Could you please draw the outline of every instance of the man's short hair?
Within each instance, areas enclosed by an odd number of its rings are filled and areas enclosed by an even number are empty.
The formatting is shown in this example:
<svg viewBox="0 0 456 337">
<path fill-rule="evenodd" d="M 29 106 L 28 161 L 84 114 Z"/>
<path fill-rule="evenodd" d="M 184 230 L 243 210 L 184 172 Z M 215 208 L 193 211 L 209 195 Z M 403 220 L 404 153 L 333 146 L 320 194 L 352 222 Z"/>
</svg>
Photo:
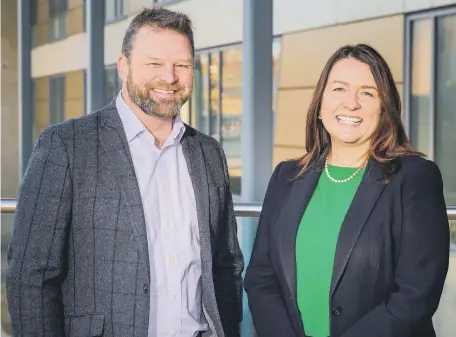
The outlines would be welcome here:
<svg viewBox="0 0 456 337">
<path fill-rule="evenodd" d="M 192 55 L 194 56 L 194 44 L 192 23 L 189 17 L 183 13 L 169 10 L 160 6 L 155 6 L 151 8 L 142 10 L 138 15 L 134 17 L 126 30 L 122 44 L 122 54 L 130 61 L 131 52 L 135 36 L 142 27 L 147 26 L 158 29 L 169 29 L 179 33 L 187 37 L 191 46 Z"/>
</svg>

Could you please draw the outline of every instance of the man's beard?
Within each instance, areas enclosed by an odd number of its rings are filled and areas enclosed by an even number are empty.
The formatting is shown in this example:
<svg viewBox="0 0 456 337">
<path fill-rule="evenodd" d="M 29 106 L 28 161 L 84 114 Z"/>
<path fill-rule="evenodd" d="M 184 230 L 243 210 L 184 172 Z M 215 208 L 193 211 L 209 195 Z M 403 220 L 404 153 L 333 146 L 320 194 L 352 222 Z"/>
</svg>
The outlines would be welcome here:
<svg viewBox="0 0 456 337">
<path fill-rule="evenodd" d="M 188 95 L 183 94 L 185 89 L 182 85 L 154 84 L 148 84 L 142 89 L 133 83 L 130 72 L 127 79 L 127 91 L 130 98 L 143 112 L 150 116 L 154 116 L 163 120 L 168 120 L 173 118 L 179 114 L 181 108 L 189 98 L 191 95 L 191 89 Z M 154 88 L 167 91 L 174 91 L 173 97 L 167 99 L 155 100 L 153 97 L 151 92 Z"/>
</svg>

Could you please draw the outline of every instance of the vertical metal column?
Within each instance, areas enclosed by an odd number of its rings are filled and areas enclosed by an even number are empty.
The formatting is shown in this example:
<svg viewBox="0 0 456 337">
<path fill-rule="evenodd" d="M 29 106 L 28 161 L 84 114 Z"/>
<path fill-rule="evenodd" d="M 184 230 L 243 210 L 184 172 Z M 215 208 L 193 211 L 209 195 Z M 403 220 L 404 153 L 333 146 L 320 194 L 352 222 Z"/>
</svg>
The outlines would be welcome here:
<svg viewBox="0 0 456 337">
<path fill-rule="evenodd" d="M 105 77 L 104 54 L 104 39 L 105 17 L 105 1 L 95 0 L 86 0 L 86 31 L 88 51 L 88 61 L 86 77 L 86 95 L 87 109 L 86 113 L 90 113 L 101 108 L 105 105 Z"/>
<path fill-rule="evenodd" d="M 242 118 L 242 173 L 241 196 L 243 201 L 254 202 L 262 202 L 271 175 L 273 154 L 273 114 L 272 110 L 273 92 L 273 60 L 272 55 L 273 33 L 273 0 L 244 0 L 243 15 L 243 57 L 242 80 L 243 84 L 242 99 L 243 103 Z M 258 220 L 251 218 L 242 218 L 242 248 L 247 266 L 250 259 Z M 242 337 L 255 337 L 255 332 L 251 316 L 248 310 L 247 300 L 244 296 L 244 315 L 242 325 Z"/>
<path fill-rule="evenodd" d="M 244 0 L 243 66 L 242 73 L 243 88 L 242 135 L 242 200 L 247 201 L 262 201 L 272 170 L 273 128 L 272 98 L 273 90 L 273 63 L 272 54 L 273 32 L 273 0 Z"/>
<path fill-rule="evenodd" d="M 33 147 L 33 85 L 31 71 L 31 62 L 32 34 L 31 19 L 32 10 L 30 0 L 18 0 L 17 7 L 18 18 L 17 22 L 18 32 L 18 63 L 19 67 L 18 71 L 19 89 L 18 95 L 19 99 L 18 105 L 19 109 L 19 152 L 20 150 L 19 167 L 20 171 L 19 178 L 21 179 L 26 169 Z"/>
</svg>

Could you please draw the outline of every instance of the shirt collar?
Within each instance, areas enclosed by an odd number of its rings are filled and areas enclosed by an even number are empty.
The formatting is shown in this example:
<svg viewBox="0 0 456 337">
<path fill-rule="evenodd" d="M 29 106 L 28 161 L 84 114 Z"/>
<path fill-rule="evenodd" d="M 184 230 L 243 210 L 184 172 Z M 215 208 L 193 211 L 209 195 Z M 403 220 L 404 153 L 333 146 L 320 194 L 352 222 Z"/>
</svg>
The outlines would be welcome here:
<svg viewBox="0 0 456 337">
<path fill-rule="evenodd" d="M 128 106 L 124 100 L 120 91 L 116 99 L 116 106 L 124 127 L 128 143 L 131 142 L 135 137 L 141 133 L 146 131 L 148 132 L 144 125 Z M 171 139 L 175 142 L 180 142 L 184 134 L 186 128 L 179 114 L 173 118 L 173 127 L 169 136 L 167 142 Z"/>
</svg>

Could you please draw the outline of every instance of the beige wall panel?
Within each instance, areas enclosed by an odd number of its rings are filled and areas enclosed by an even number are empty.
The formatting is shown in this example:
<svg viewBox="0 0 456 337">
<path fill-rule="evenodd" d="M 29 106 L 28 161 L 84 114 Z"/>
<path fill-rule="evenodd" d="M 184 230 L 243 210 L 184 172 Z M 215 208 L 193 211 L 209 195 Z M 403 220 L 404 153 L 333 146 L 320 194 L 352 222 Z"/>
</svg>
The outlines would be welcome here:
<svg viewBox="0 0 456 337">
<path fill-rule="evenodd" d="M 43 1 L 39 1 L 37 11 L 37 22 L 40 23 L 47 22 L 49 19 L 49 1 L 47 0 L 41 0 Z"/>
<path fill-rule="evenodd" d="M 68 35 L 73 35 L 84 32 L 84 7 L 80 6 L 79 6 L 68 11 Z"/>
<path fill-rule="evenodd" d="M 116 22 L 105 26 L 105 36 L 106 36 L 104 44 L 105 50 L 104 57 L 104 61 L 106 65 L 115 64 L 119 55 L 120 55 L 121 51 L 122 42 L 125 31 L 132 18 L 132 16 L 126 20 Z"/>
<path fill-rule="evenodd" d="M 34 98 L 37 100 L 49 100 L 49 79 L 48 77 L 44 77 L 42 78 L 38 78 L 34 79 L 33 83 L 34 91 Z"/>
<path fill-rule="evenodd" d="M 292 146 L 305 146 L 305 128 L 307 112 L 313 93 L 313 89 L 304 89 L 302 90 L 281 90 L 278 94 L 278 105 L 275 123 L 275 131 L 274 144 L 281 146 L 287 145 Z"/>
<path fill-rule="evenodd" d="M 82 100 L 84 97 L 84 71 L 75 71 L 66 74 L 65 83 L 65 100 Z"/>
<path fill-rule="evenodd" d="M 273 166 L 271 167 L 275 168 L 280 162 L 287 160 L 294 159 L 301 157 L 305 152 L 305 148 L 303 146 L 303 148 L 275 146 L 273 152 Z"/>
<path fill-rule="evenodd" d="M 31 61 L 32 65 L 32 77 L 34 78 L 69 72 L 86 68 L 87 62 L 86 35 L 81 33 L 79 34 L 73 35 L 61 41 L 54 43 L 43 45 L 36 48 L 32 51 Z"/>
<path fill-rule="evenodd" d="M 337 49 L 343 45 L 351 43 L 365 43 L 370 44 L 380 52 L 389 64 L 396 81 L 402 81 L 403 73 L 403 15 L 339 26 L 325 28 L 283 36 L 282 49 L 280 87 L 311 87 L 315 86 L 326 62 Z"/>
<path fill-rule="evenodd" d="M 335 8 L 337 14 L 336 21 L 337 23 L 346 22 L 371 18 L 396 14 L 402 12 L 404 8 L 404 0 L 349 0 L 351 1 L 343 0 L 337 0 Z"/>
<path fill-rule="evenodd" d="M 49 22 L 45 21 L 47 22 L 39 23 L 34 27 L 31 28 L 35 31 L 36 43 L 35 41 L 36 46 L 39 46 L 45 44 L 49 42 Z"/>
<path fill-rule="evenodd" d="M 49 100 L 37 100 L 35 101 L 34 110 L 34 137 L 36 138 L 43 130 L 44 129 L 49 126 Z"/>
<path fill-rule="evenodd" d="M 414 11 L 423 9 L 428 8 L 432 6 L 432 0 L 404 0 L 404 6 L 406 11 Z"/>
<path fill-rule="evenodd" d="M 274 1 L 274 34 L 281 34 L 285 32 L 290 32 L 335 24 L 337 15 L 336 10 L 336 5 L 339 0 L 326 0 L 312 1 L 310 5 L 308 1 L 298 0 L 282 0 L 278 1 Z"/>
<path fill-rule="evenodd" d="M 68 119 L 80 117 L 84 115 L 84 101 L 81 97 L 81 99 L 66 100 L 65 103 L 65 114 L 64 116 L 65 120 L 69 120 Z"/>
<path fill-rule="evenodd" d="M 3 0 L 0 6 L 1 36 L 0 59 L 0 101 L 1 131 L 0 129 L 1 141 L 0 157 L 1 165 L 1 196 L 4 198 L 13 198 L 17 197 L 18 184 L 19 180 L 19 139 L 20 135 L 19 131 L 18 92 L 18 47 L 17 14 L 17 7 L 16 3 Z M 10 226 L 5 221 L 2 225 L 2 239 L 5 230 Z M 4 303 L 2 297 L 2 310 L 6 310 Z M 2 215 L 2 222 L 4 219 L 4 215 Z"/>
<path fill-rule="evenodd" d="M 145 0 L 128 0 L 127 7 L 125 11 L 126 15 L 133 15 L 139 12 L 144 8 L 149 8 L 153 5 L 153 1 Z"/>
<path fill-rule="evenodd" d="M 84 2 L 86 2 L 83 0 L 68 0 L 68 9 L 74 9 L 72 8 L 82 7 L 84 6 Z"/>
<path fill-rule="evenodd" d="M 455 4 L 455 0 L 432 0 L 432 6 L 435 7 L 447 5 Z"/>
</svg>

